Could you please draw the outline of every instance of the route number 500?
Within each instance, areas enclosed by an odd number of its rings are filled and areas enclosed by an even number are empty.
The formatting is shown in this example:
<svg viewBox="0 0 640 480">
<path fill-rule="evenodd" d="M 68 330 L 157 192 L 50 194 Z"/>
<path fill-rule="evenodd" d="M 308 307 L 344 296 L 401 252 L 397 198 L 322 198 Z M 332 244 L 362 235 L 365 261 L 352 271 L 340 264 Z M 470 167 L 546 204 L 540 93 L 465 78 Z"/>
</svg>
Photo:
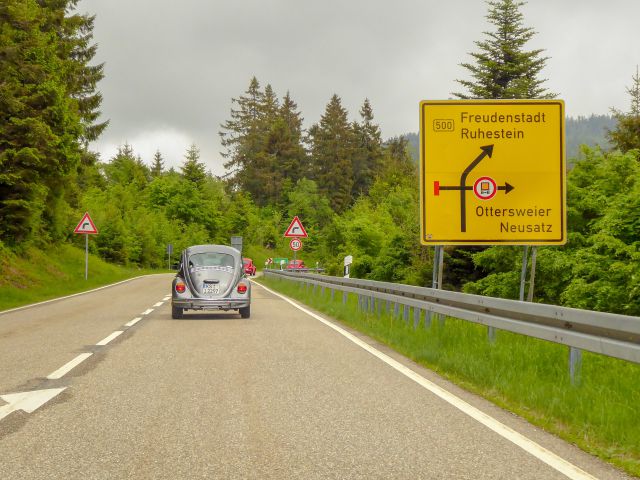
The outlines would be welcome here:
<svg viewBox="0 0 640 480">
<path fill-rule="evenodd" d="M 433 130 L 436 132 L 450 132 L 454 131 L 454 119 L 433 119 Z"/>
</svg>

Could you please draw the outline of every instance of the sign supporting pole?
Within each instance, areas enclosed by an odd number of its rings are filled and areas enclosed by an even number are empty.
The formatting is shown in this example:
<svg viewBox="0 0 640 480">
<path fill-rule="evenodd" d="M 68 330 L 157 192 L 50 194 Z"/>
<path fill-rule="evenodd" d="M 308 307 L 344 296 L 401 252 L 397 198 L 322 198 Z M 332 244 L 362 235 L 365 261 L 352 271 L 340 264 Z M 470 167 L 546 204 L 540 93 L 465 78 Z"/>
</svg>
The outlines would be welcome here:
<svg viewBox="0 0 640 480">
<path fill-rule="evenodd" d="M 88 278 L 88 234 L 85 234 L 85 280 L 89 279 Z"/>
<path fill-rule="evenodd" d="M 528 252 L 529 246 L 524 246 L 523 250 L 522 265 L 520 281 L 520 285 L 519 298 L 520 301 L 524 301 L 525 293 L 525 288 L 526 278 L 528 263 Z"/>
<path fill-rule="evenodd" d="M 528 290 L 527 299 L 528 302 L 532 302 L 533 300 L 535 280 L 536 267 L 537 247 L 532 245 L 531 252 L 531 267 Z"/>
<path fill-rule="evenodd" d="M 440 249 L 443 247 L 436 245 L 434 249 L 433 267 L 432 282 L 432 289 L 438 289 L 439 287 L 438 281 L 439 265 Z"/>
</svg>

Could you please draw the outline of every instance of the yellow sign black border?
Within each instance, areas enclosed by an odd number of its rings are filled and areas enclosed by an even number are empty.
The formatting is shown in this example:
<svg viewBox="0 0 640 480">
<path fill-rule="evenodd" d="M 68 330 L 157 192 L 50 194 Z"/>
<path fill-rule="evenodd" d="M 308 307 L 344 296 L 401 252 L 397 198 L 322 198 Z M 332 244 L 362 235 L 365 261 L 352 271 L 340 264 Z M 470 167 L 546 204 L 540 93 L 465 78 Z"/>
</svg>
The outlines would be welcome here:
<svg viewBox="0 0 640 480">
<path fill-rule="evenodd" d="M 498 100 L 481 99 L 479 100 L 425 100 L 420 102 L 420 127 L 419 131 L 420 163 L 421 243 L 425 245 L 552 245 L 563 245 L 567 242 L 566 209 L 566 164 L 565 141 L 565 122 L 564 101 L 556 99 L 547 100 L 543 99 L 510 99 Z M 426 164 L 425 153 L 426 149 L 424 129 L 425 121 L 425 109 L 429 106 L 456 105 L 482 105 L 486 106 L 497 105 L 542 105 L 557 105 L 560 119 L 559 143 L 560 147 L 559 156 L 560 190 L 561 195 L 560 204 L 560 218 L 561 224 L 560 235 L 558 239 L 492 239 L 485 240 L 456 238 L 450 239 L 439 239 L 435 240 L 426 238 L 425 226 L 427 221 L 425 180 Z"/>
</svg>

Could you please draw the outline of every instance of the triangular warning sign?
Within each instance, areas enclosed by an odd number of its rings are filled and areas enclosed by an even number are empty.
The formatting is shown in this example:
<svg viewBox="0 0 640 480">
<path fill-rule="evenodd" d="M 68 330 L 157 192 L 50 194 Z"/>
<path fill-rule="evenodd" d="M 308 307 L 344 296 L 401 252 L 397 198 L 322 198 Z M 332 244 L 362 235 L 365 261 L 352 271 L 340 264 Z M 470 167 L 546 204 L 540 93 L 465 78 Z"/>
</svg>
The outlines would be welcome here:
<svg viewBox="0 0 640 480">
<path fill-rule="evenodd" d="M 90 216 L 88 212 L 85 212 L 84 216 L 75 228 L 74 233 L 83 234 L 98 234 L 98 231 Z"/>
<path fill-rule="evenodd" d="M 299 216 L 295 216 L 287 229 L 284 234 L 284 237 L 308 237 L 307 233 L 298 217 Z"/>
</svg>

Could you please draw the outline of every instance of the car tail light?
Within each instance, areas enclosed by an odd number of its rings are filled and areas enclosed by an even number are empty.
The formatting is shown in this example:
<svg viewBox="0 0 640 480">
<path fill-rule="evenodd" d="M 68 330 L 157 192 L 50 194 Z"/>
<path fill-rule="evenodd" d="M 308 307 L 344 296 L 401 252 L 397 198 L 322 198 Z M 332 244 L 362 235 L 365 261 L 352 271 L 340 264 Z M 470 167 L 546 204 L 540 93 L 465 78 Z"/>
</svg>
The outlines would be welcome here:
<svg viewBox="0 0 640 480">
<path fill-rule="evenodd" d="M 175 288 L 176 292 L 179 293 L 184 293 L 186 290 L 186 285 L 182 282 L 180 281 L 176 283 Z"/>
<path fill-rule="evenodd" d="M 237 292 L 243 294 L 247 292 L 248 288 L 246 284 L 240 283 L 237 288 Z"/>
</svg>

